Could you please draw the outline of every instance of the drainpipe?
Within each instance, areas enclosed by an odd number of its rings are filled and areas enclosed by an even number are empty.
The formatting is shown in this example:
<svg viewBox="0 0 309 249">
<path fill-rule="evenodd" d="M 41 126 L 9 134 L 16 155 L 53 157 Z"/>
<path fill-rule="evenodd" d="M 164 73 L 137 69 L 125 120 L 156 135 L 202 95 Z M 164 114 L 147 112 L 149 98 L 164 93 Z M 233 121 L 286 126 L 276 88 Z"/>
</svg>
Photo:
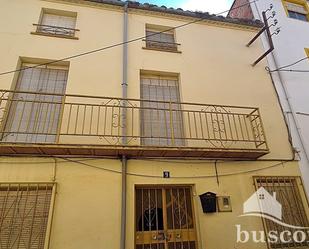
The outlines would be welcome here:
<svg viewBox="0 0 309 249">
<path fill-rule="evenodd" d="M 306 158 L 307 164 L 309 163 L 309 156 L 306 150 L 305 143 L 301 133 L 301 129 L 298 122 L 294 108 L 290 100 L 291 97 L 290 96 L 287 88 L 284 82 L 282 74 L 279 70 L 278 73 L 277 71 L 278 75 L 279 81 L 283 91 L 285 99 L 286 99 L 289 111 L 291 113 L 292 119 L 297 131 L 297 135 L 299 139 L 301 147 L 301 149 L 304 154 Z M 272 52 L 271 54 L 272 58 L 275 68 L 279 68 L 275 54 Z M 254 2 L 254 4 L 260 19 L 261 19 L 260 13 L 256 2 Z M 281 100 L 279 103 L 282 105 Z"/>
<path fill-rule="evenodd" d="M 126 235 L 126 195 L 127 169 L 127 159 L 125 155 L 123 155 L 121 159 L 122 163 L 122 184 L 121 211 L 121 232 L 120 249 L 125 249 Z"/>
<path fill-rule="evenodd" d="M 121 162 L 122 160 L 122 184 L 121 207 L 121 230 L 120 249 L 125 249 L 126 237 L 126 195 L 127 185 L 126 187 L 127 181 L 127 159 L 125 155 L 122 155 Z M 127 85 L 128 67 L 127 69 L 128 61 L 128 46 L 126 42 L 128 41 L 128 2 L 126 2 L 124 6 L 123 32 L 123 43 L 124 41 L 123 50 L 123 70 L 122 93 L 122 98 L 125 99 L 127 98 Z M 122 108 L 121 116 L 122 138 L 122 143 L 124 146 L 127 142 L 126 132 L 127 133 L 126 127 L 127 119 L 127 112 L 126 108 Z M 126 101 L 123 101 L 122 105 L 125 107 L 127 105 Z"/>
</svg>

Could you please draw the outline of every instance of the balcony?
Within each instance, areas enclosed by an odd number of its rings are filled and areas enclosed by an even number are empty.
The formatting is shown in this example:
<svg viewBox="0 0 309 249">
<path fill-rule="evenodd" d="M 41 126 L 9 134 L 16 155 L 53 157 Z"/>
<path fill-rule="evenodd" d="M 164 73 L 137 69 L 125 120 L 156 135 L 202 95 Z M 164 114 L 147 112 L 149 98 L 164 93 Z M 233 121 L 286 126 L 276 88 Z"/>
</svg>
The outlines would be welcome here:
<svg viewBox="0 0 309 249">
<path fill-rule="evenodd" d="M 37 155 L 104 156 L 116 157 L 123 155 L 133 158 L 140 157 L 182 157 L 254 159 L 269 153 L 260 114 L 257 108 L 211 105 L 206 104 L 153 101 L 67 94 L 63 95 L 39 92 L 32 92 L 0 90 L 0 155 Z"/>
<path fill-rule="evenodd" d="M 142 40 L 146 42 L 146 47 L 143 48 L 145 49 L 154 50 L 170 52 L 179 53 L 181 53 L 182 52 L 178 51 L 178 46 L 182 45 L 178 43 L 170 42 L 159 41 L 148 39 L 144 39 Z"/>
<path fill-rule="evenodd" d="M 35 32 L 31 32 L 31 34 L 38 35 L 50 36 L 55 37 L 65 38 L 74 39 L 78 39 L 76 36 L 76 32 L 81 30 L 66 27 L 62 27 L 49 25 L 37 24 L 32 24 L 37 27 Z"/>
</svg>

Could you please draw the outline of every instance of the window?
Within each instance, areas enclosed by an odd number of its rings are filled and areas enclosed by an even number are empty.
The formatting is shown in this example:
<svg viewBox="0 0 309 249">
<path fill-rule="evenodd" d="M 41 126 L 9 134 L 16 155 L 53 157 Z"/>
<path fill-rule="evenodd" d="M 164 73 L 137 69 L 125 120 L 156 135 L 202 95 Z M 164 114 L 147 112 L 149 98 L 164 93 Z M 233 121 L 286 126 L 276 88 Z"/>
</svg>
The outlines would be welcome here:
<svg viewBox="0 0 309 249">
<path fill-rule="evenodd" d="M 169 76 L 145 74 L 141 76 L 141 90 L 142 108 L 141 117 L 142 145 L 149 145 L 172 146 L 179 146 L 184 145 L 183 132 L 183 122 L 180 101 L 180 97 L 178 81 L 178 76 Z M 169 102 L 175 102 L 172 104 Z"/>
<path fill-rule="evenodd" d="M 302 200 L 302 196 L 300 190 L 302 190 L 301 185 L 300 179 L 297 177 L 280 177 L 275 176 L 271 177 L 255 177 L 255 182 L 256 188 L 264 187 L 271 195 L 275 196 L 276 200 L 281 204 L 282 209 L 282 222 L 294 226 L 309 227 L 309 223 L 306 214 L 303 204 Z M 290 230 L 293 235 L 295 229 L 289 228 L 278 224 L 268 219 L 264 219 L 265 227 L 267 231 L 277 231 L 279 235 L 282 231 Z M 298 248 L 304 246 L 306 249 L 308 245 L 307 242 L 301 243 L 297 243 L 292 239 L 290 243 L 276 242 L 278 243 L 270 243 L 270 248 L 293 248 L 297 247 Z M 306 242 L 309 238 L 307 233 L 307 235 Z"/>
<path fill-rule="evenodd" d="M 149 49 L 159 50 L 166 51 L 177 52 L 179 44 L 175 43 L 175 37 L 174 30 L 169 30 L 173 28 L 169 27 L 165 27 L 149 25 L 146 25 L 146 48 Z"/>
<path fill-rule="evenodd" d="M 60 11 L 56 10 L 44 9 L 43 8 L 39 24 L 35 24 L 37 27 L 36 33 L 55 36 L 62 37 L 75 37 L 76 31 L 78 31 L 79 30 L 75 29 L 76 24 L 76 20 L 77 14 L 73 12 Z"/>
<path fill-rule="evenodd" d="M 49 215 L 52 203 L 53 184 L 15 184 L 0 184 L 0 248 L 12 248 L 21 249 L 25 248 L 30 249 L 43 249 L 46 241 L 46 236 L 48 228 L 48 223 Z"/>
<path fill-rule="evenodd" d="M 287 14 L 290 18 L 296 19 L 304 21 L 308 21 L 308 13 L 309 15 L 307 4 L 306 2 L 298 1 L 295 2 L 285 1 L 284 4 Z"/>
<path fill-rule="evenodd" d="M 67 82 L 68 68 L 64 66 L 51 66 L 53 67 L 35 68 L 31 68 L 21 71 L 15 88 L 16 92 L 9 99 L 7 107 L 9 110 L 2 136 L 2 141 L 11 142 L 44 143 L 48 142 L 52 143 L 56 141 L 57 132 L 60 119 L 61 109 Z M 35 64 L 23 64 L 22 67 L 30 67 Z"/>
</svg>

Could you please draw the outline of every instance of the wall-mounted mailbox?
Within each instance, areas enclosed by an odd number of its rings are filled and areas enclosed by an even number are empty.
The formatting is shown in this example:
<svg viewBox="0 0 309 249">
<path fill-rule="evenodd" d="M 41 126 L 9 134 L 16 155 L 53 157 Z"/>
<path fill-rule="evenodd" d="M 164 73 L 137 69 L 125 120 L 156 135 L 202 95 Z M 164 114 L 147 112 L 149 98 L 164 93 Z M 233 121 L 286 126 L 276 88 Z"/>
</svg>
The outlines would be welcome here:
<svg viewBox="0 0 309 249">
<path fill-rule="evenodd" d="M 217 209 L 216 204 L 216 194 L 211 192 L 207 192 L 201 195 L 200 196 L 201 203 L 202 207 L 204 213 L 212 213 L 216 212 Z"/>
</svg>

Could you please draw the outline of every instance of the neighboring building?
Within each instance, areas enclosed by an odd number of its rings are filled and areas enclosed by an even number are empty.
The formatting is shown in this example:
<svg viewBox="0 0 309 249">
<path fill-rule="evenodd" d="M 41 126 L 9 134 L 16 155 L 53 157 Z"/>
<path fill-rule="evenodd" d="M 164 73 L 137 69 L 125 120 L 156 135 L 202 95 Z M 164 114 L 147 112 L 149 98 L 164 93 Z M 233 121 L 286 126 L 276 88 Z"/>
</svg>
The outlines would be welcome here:
<svg viewBox="0 0 309 249">
<path fill-rule="evenodd" d="M 250 3 L 246 0 L 236 0 L 230 10 L 229 16 L 234 18 L 257 19 L 262 20 L 262 12 L 270 8 L 271 3 L 273 7 L 266 15 L 271 16 L 274 10 L 276 14 L 275 17 L 269 19 L 270 25 L 274 23 L 274 19 L 278 19 L 278 24 L 270 29 L 273 31 L 279 26 L 281 31 L 278 35 L 272 36 L 275 49 L 271 54 L 267 56 L 268 66 L 271 71 L 285 66 L 292 65 L 271 73 L 275 84 L 291 135 L 294 147 L 299 157 L 302 175 L 307 194 L 309 191 L 309 86 L 308 82 L 309 76 L 309 59 L 307 58 L 309 49 L 309 8 L 308 1 L 304 0 L 261 0 Z M 247 6 L 236 8 L 246 3 L 250 4 L 250 8 L 253 15 L 243 14 L 249 10 Z M 265 34 L 262 41 L 266 50 L 268 50 L 269 44 Z M 245 9 L 242 12 L 238 9 Z"/>
<path fill-rule="evenodd" d="M 249 243 L 237 246 L 235 224 L 241 224 L 248 229 L 264 230 L 261 218 L 240 218 L 244 202 L 260 187 L 277 193 L 277 198 L 286 214 L 282 220 L 300 226 L 308 226 L 308 208 L 300 177 L 298 162 L 293 160 L 293 153 L 283 115 L 264 62 L 252 68 L 250 64 L 264 51 L 260 40 L 248 49 L 245 45 L 261 28 L 260 22 L 234 20 L 207 14 L 195 13 L 138 3 L 106 0 L 86 1 L 9 0 L 1 1 L 0 16 L 6 22 L 0 22 L 0 80 L 1 90 L 0 107 L 1 131 L 0 154 L 0 248 L 63 249 L 105 248 L 112 249 L 152 248 L 169 249 L 267 248 L 266 244 Z M 199 196 L 207 191 L 218 195 L 218 213 L 204 214 Z M 146 38 L 108 49 L 96 50 L 145 36 Z M 94 50 L 97 52 L 77 57 L 71 56 Z M 223 200 L 223 208 L 232 212 L 222 212 L 219 200 Z M 21 68 L 15 72 L 3 74 L 3 72 Z M 271 230 L 268 222 L 264 229 Z"/>
</svg>

